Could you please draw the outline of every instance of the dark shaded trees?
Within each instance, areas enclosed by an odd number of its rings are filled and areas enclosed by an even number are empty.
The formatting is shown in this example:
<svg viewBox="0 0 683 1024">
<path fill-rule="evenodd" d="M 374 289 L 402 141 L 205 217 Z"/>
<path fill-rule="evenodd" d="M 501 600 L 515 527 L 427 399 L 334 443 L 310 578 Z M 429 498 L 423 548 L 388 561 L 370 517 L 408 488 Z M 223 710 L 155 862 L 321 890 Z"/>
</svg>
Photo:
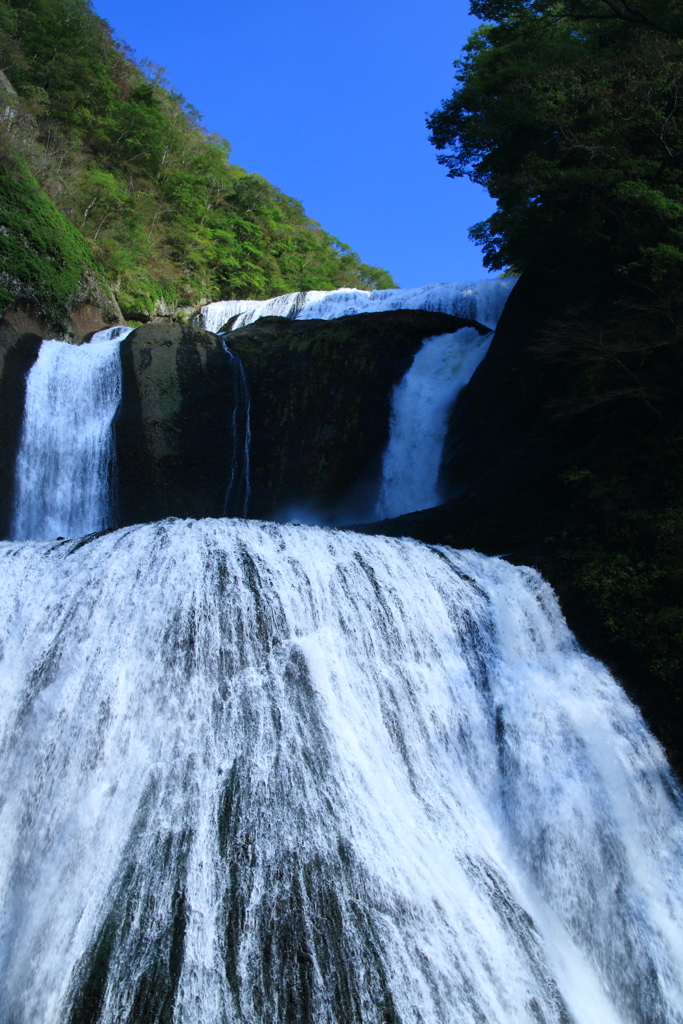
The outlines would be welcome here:
<svg viewBox="0 0 683 1024">
<path fill-rule="evenodd" d="M 403 518 L 395 531 L 510 556 L 513 560 L 537 565 L 556 587 L 572 626 L 589 649 L 609 662 L 640 705 L 680 771 L 683 766 L 683 562 L 683 34 L 683 6 L 676 0 L 476 0 L 471 10 L 487 21 L 472 35 L 456 68 L 456 90 L 429 119 L 433 140 L 451 177 L 466 175 L 485 186 L 498 204 L 492 216 L 471 230 L 490 268 L 521 272 L 489 352 L 452 412 L 442 480 L 452 499 L 440 509 Z"/>
<path fill-rule="evenodd" d="M 494 269 L 523 269 L 548 239 L 580 251 L 583 246 L 599 244 L 620 272 L 655 281 L 681 269 L 683 234 L 683 43 L 675 34 L 649 28 L 644 12 L 638 26 L 609 14 L 608 4 L 482 3 L 473 5 L 477 13 L 496 19 L 473 34 L 456 66 L 457 90 L 428 121 L 442 163 L 453 177 L 467 175 L 485 186 L 498 203 L 496 213 L 472 229 L 472 235 L 484 248 L 486 264 Z M 577 21 L 572 15 L 576 10 L 585 11 Z"/>
</svg>

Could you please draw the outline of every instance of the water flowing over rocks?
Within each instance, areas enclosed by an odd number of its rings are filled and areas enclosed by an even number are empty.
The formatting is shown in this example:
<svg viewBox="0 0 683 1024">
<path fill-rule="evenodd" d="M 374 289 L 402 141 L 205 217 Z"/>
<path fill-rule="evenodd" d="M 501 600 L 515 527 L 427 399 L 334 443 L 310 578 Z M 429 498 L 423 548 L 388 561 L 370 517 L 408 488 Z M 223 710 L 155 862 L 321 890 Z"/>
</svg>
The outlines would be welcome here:
<svg viewBox="0 0 683 1024">
<path fill-rule="evenodd" d="M 132 330 L 126 327 L 113 327 L 97 333 L 89 344 L 77 346 L 56 340 L 43 340 L 38 357 L 27 377 L 21 439 L 16 459 L 13 507 L 10 536 L 14 540 L 38 540 L 76 536 L 113 527 L 117 516 L 117 472 L 112 424 L 121 399 L 120 339 Z"/>
<path fill-rule="evenodd" d="M 485 355 L 491 342 L 492 333 L 484 334 L 472 327 L 465 327 L 456 332 L 426 338 L 403 379 L 395 388 L 392 397 L 389 440 L 383 456 L 382 477 L 375 517 L 380 520 L 439 505 L 442 499 L 439 480 L 443 448 L 449 414 L 460 393 Z"/>
<path fill-rule="evenodd" d="M 81 347 L 7 332 L 0 336 L 1 459 L 11 495 L 10 540 L 0 545 L 0 1019 L 15 1024 L 595 1024 L 683 1024 L 683 799 L 657 740 L 606 668 L 583 653 L 566 627 L 553 592 L 534 570 L 452 547 L 228 516 L 336 522 L 418 508 L 452 494 L 445 504 L 361 528 L 368 532 L 422 532 L 429 541 L 466 524 L 491 544 L 491 522 L 533 531 L 548 509 L 531 507 L 543 458 L 526 465 L 529 452 L 556 429 L 542 413 L 547 372 L 530 358 L 524 318 L 530 287 L 522 281 L 491 340 L 504 287 L 432 286 L 402 295 L 402 302 L 469 302 L 490 326 L 441 311 L 407 308 L 344 315 L 359 297 L 332 292 L 245 304 L 251 322 L 219 336 L 201 328 L 159 323 L 101 331 Z"/>
<path fill-rule="evenodd" d="M 298 320 L 313 319 L 333 319 L 350 315 L 406 309 L 443 313 L 468 319 L 474 319 L 491 328 L 495 327 L 505 303 L 518 278 L 508 277 L 475 282 L 461 281 L 428 285 L 412 289 L 380 289 L 369 291 L 351 288 L 340 288 L 333 291 L 312 291 L 292 293 L 265 300 L 229 300 L 205 305 L 193 323 L 213 331 L 235 330 L 248 325 L 263 317 L 280 316 Z"/>
<path fill-rule="evenodd" d="M 251 496 L 250 514 L 256 518 L 299 518 L 335 523 L 373 517 L 382 474 L 382 457 L 388 443 L 392 392 L 408 369 L 425 338 L 469 327 L 477 336 L 489 333 L 481 324 L 444 314 L 409 310 L 397 310 L 322 320 L 291 320 L 281 317 L 265 317 L 224 336 L 232 349 L 242 359 L 252 399 Z"/>
<path fill-rule="evenodd" d="M 0 763 L 5 786 L 0 814 L 0 1014 L 16 1024 L 219 1024 L 242 1021 L 312 1024 L 441 1024 L 444 1020 L 494 1024 L 677 1024 L 683 1019 L 683 889 L 681 881 L 681 806 L 660 748 L 609 673 L 577 648 L 548 586 L 535 573 L 472 553 L 310 528 L 228 520 L 168 521 L 73 541 L 0 545 Z"/>
</svg>

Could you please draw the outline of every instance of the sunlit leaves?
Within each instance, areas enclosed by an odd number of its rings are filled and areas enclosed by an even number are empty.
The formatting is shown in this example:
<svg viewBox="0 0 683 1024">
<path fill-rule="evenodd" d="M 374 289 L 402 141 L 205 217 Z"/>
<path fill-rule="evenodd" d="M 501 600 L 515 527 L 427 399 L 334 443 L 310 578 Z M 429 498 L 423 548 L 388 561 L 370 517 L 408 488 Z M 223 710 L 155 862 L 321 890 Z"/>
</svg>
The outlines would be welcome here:
<svg viewBox="0 0 683 1024">
<path fill-rule="evenodd" d="M 229 163 L 229 143 L 204 131 L 197 111 L 169 86 L 162 69 L 145 62 L 136 63 L 125 45 L 113 39 L 108 25 L 95 15 L 86 0 L 0 0 L 0 46 L 8 76 L 19 94 L 18 108 L 5 149 L 26 160 L 52 199 L 84 235 L 114 287 L 124 312 L 150 314 L 160 300 L 194 306 L 211 299 L 267 296 L 301 288 L 394 286 L 388 273 L 361 264 L 357 256 L 307 217 L 300 203 L 280 193 L 270 183 Z"/>
</svg>

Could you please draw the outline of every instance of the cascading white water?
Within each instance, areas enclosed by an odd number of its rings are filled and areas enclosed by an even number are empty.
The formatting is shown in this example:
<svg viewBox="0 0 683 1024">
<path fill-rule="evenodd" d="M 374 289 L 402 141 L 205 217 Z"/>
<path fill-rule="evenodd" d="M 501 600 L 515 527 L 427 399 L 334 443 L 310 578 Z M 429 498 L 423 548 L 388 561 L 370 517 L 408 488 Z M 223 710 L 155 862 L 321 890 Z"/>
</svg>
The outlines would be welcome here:
<svg viewBox="0 0 683 1024">
<path fill-rule="evenodd" d="M 408 371 L 393 393 L 389 442 L 383 458 L 382 479 L 375 517 L 380 520 L 435 506 L 442 500 L 438 487 L 438 477 L 449 412 L 458 394 L 469 380 L 488 350 L 492 334 L 482 336 L 474 328 L 464 328 L 459 331 L 426 339 Z"/>
<path fill-rule="evenodd" d="M 491 337 L 482 338 L 474 329 L 467 328 L 452 334 L 426 339 L 407 374 L 394 391 L 390 427 L 390 440 L 383 459 L 382 479 L 374 515 L 378 520 L 438 505 L 441 498 L 438 487 L 438 476 L 449 410 L 487 351 Z M 216 331 L 234 317 L 232 331 L 270 314 L 295 319 L 330 319 L 353 314 L 400 309 L 420 309 L 465 317 L 495 329 L 505 303 L 517 279 L 509 277 L 476 282 L 456 282 L 406 290 L 392 289 L 371 291 L 343 288 L 331 292 L 317 291 L 293 293 L 258 302 L 254 300 L 235 300 L 213 303 L 203 307 L 197 322 L 206 329 Z"/>
<path fill-rule="evenodd" d="M 0 772 L 0 1019 L 18 1024 L 337 1024 L 679 1024 L 683 1019 L 683 817 L 661 750 L 607 670 L 577 649 L 549 589 L 535 572 L 469 552 L 308 528 L 231 520 L 168 521 L 77 541 L 0 545 Z"/>
<path fill-rule="evenodd" d="M 279 316 L 294 318 L 307 302 L 317 301 L 330 293 L 323 291 L 290 293 L 265 300 L 223 300 L 203 306 L 200 313 L 194 320 L 194 324 L 216 333 L 234 317 L 238 318 L 231 324 L 231 330 L 252 322 L 262 316 Z"/>
<path fill-rule="evenodd" d="M 14 514 L 10 532 L 13 539 L 20 540 L 76 536 L 113 526 L 114 445 L 112 422 L 121 398 L 120 342 L 133 328 L 113 327 L 96 333 L 89 343 L 78 346 L 55 340 L 43 341 L 38 357 L 27 378 L 25 406 L 22 433 L 15 471 Z"/>
<path fill-rule="evenodd" d="M 509 277 L 475 282 L 465 281 L 429 285 L 413 289 L 390 289 L 367 291 L 357 289 L 343 288 L 332 291 L 315 291 L 291 293 L 260 302 L 253 300 L 234 300 L 212 303 L 204 306 L 197 320 L 198 325 L 216 332 L 233 317 L 238 317 L 231 326 L 233 330 L 253 322 L 263 316 L 283 316 L 295 319 L 331 319 L 352 314 L 402 309 L 420 309 L 435 312 L 442 312 L 476 320 L 489 327 L 495 326 L 508 296 L 517 279 Z"/>
</svg>

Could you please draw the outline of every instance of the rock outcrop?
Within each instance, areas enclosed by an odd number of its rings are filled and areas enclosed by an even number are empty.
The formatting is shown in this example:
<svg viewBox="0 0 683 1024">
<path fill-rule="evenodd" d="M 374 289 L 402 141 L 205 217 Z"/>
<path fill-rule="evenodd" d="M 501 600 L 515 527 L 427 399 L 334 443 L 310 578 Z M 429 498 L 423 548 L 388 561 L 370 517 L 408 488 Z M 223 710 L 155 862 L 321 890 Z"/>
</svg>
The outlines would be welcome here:
<svg viewBox="0 0 683 1024">
<path fill-rule="evenodd" d="M 233 370 L 230 357 L 218 336 L 201 329 L 161 323 L 145 325 L 133 331 L 121 344 L 123 382 L 121 406 L 115 424 L 119 487 L 119 521 L 121 525 L 153 521 L 171 516 L 200 518 L 225 514 L 226 495 L 229 481 L 233 403 Z"/>
<path fill-rule="evenodd" d="M 408 310 L 353 315 L 332 320 L 291 320 L 280 317 L 266 317 L 226 335 L 226 341 L 243 362 L 252 398 L 251 497 L 250 516 L 261 518 L 289 518 L 299 512 L 307 521 L 348 522 L 372 515 L 380 479 L 382 455 L 388 440 L 392 389 L 404 375 L 424 338 L 455 331 L 464 326 L 475 326 L 484 334 L 488 329 L 471 321 L 445 314 Z"/>
<path fill-rule="evenodd" d="M 17 453 L 20 441 L 26 390 L 26 378 L 38 355 L 42 340 L 39 335 L 27 333 L 22 334 L 0 327 L 0 538 L 7 538 L 11 522 L 14 485 L 14 472 Z"/>
<path fill-rule="evenodd" d="M 88 340 L 94 333 L 110 326 L 123 325 L 125 321 L 116 300 L 106 292 L 87 267 L 84 268 L 76 289 L 70 298 L 61 324 L 55 322 L 54 318 L 39 309 L 28 293 L 17 298 L 3 310 L 0 326 L 15 332 L 37 334 L 43 339 L 67 340 L 78 345 Z"/>
</svg>

